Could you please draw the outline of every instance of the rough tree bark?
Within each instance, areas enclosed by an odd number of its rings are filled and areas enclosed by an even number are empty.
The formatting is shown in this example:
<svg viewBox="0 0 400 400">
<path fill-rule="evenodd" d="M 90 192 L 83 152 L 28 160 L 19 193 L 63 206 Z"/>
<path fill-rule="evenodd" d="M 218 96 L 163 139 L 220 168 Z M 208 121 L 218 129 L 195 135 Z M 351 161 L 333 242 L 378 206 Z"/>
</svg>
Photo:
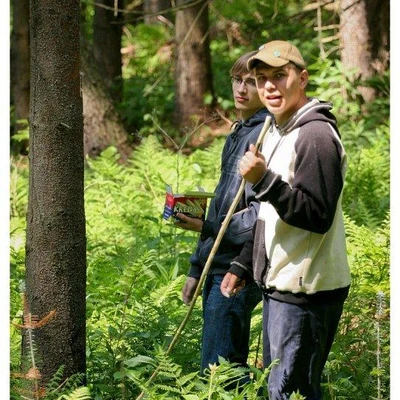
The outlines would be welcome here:
<svg viewBox="0 0 400 400">
<path fill-rule="evenodd" d="M 145 14 L 144 19 L 145 24 L 152 24 L 160 22 L 166 22 L 165 19 L 171 22 L 172 16 L 171 12 L 165 13 L 160 13 L 163 11 L 171 8 L 171 0 L 144 0 L 143 5 L 143 9 Z"/>
<path fill-rule="evenodd" d="M 202 117 L 204 113 L 204 98 L 207 93 L 213 95 L 210 52 L 209 45 L 208 1 L 206 0 L 195 3 L 194 5 L 185 7 L 192 0 L 177 0 L 176 4 L 178 8 L 176 15 L 176 58 L 175 62 L 176 78 L 175 95 L 176 93 L 176 122 L 181 127 L 192 124 L 191 117 L 193 116 Z"/>
<path fill-rule="evenodd" d="M 114 9 L 116 5 L 122 8 L 122 0 L 118 0 L 116 4 L 114 0 L 98 0 L 95 4 L 95 12 L 93 22 L 93 51 L 94 59 L 101 77 L 112 98 L 116 102 L 121 101 L 122 95 L 122 74 L 121 51 L 122 14 Z"/>
<path fill-rule="evenodd" d="M 31 48 L 31 89 L 29 158 L 30 164 L 29 195 L 27 219 L 26 268 L 26 298 L 30 313 L 42 318 L 54 309 L 57 316 L 46 325 L 36 330 L 37 355 L 40 360 L 39 368 L 46 384 L 60 366 L 64 365 L 64 376 L 85 372 L 86 286 L 86 247 L 84 201 L 84 170 L 82 102 L 80 86 L 79 0 L 30 0 L 31 30 L 30 38 Z"/>
<path fill-rule="evenodd" d="M 13 0 L 13 25 L 10 50 L 11 50 L 10 65 L 11 77 L 11 95 L 15 113 L 14 132 L 19 130 L 25 128 L 25 125 L 17 121 L 28 120 L 29 114 L 30 82 L 30 63 L 29 59 L 30 55 L 29 44 L 29 0 Z"/>
<path fill-rule="evenodd" d="M 341 60 L 345 68 L 350 69 L 357 68 L 359 78 L 365 80 L 375 75 L 380 75 L 387 69 L 389 62 L 390 36 L 389 23 L 390 16 L 389 6 L 389 0 L 341 0 L 340 7 L 340 23 L 341 45 L 342 49 L 341 54 Z M 366 102 L 372 101 L 377 95 L 374 88 L 360 87 L 360 92 Z"/>
<path fill-rule="evenodd" d="M 89 54 L 87 50 L 82 49 L 82 86 L 83 100 L 84 122 L 84 153 L 90 156 L 95 156 L 100 154 L 102 150 L 111 145 L 116 147 L 121 157 L 121 161 L 125 161 L 132 152 L 132 148 L 129 142 L 127 133 L 120 119 L 120 116 L 114 105 L 112 100 L 96 67 L 90 60 Z"/>
</svg>

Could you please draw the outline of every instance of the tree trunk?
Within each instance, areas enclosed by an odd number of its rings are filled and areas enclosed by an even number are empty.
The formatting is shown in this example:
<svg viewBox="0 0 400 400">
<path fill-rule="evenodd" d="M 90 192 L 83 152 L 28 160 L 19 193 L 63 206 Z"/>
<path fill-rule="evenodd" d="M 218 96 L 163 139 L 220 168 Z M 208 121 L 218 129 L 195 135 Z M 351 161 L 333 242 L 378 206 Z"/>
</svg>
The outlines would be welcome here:
<svg viewBox="0 0 400 400">
<path fill-rule="evenodd" d="M 163 13 L 161 12 L 170 8 L 171 8 L 171 0 L 144 0 L 143 7 L 145 13 L 144 22 L 147 24 L 152 24 L 162 22 L 167 22 L 172 20 L 172 16 L 171 12 Z"/>
<path fill-rule="evenodd" d="M 93 51 L 94 59 L 101 77 L 114 102 L 120 102 L 122 98 L 122 71 L 121 52 L 122 14 L 114 10 L 115 0 L 98 0 L 95 4 L 95 12 L 93 22 Z M 122 1 L 120 0 L 116 3 L 122 8 Z"/>
<path fill-rule="evenodd" d="M 80 73 L 79 0 L 30 0 L 31 30 L 31 89 L 29 158 L 30 162 L 29 195 L 27 219 L 26 268 L 26 298 L 29 311 L 40 319 L 52 310 L 56 312 L 55 318 L 35 331 L 36 353 L 44 383 L 48 382 L 62 364 L 65 377 L 85 372 L 86 286 L 86 247 L 84 201 L 84 170 L 82 102 L 80 86 Z"/>
<path fill-rule="evenodd" d="M 387 69 L 389 62 L 390 37 L 389 32 L 389 0 L 341 0 L 340 26 L 341 40 L 342 44 L 341 59 L 343 64 L 346 69 L 352 69 L 357 68 L 358 74 L 358 78 L 365 80 L 372 77 L 377 74 L 381 74 Z M 375 99 L 377 94 L 374 88 L 364 87 L 360 87 L 360 92 L 367 103 Z"/>
<path fill-rule="evenodd" d="M 30 63 L 29 59 L 30 55 L 29 42 L 29 0 L 13 0 L 13 28 L 11 38 L 11 55 L 10 59 L 11 77 L 11 94 L 15 112 L 14 131 L 15 132 L 26 127 L 26 124 L 18 121 L 24 120 L 28 120 L 29 114 L 30 82 Z M 17 150 L 21 151 L 22 149 Z"/>
<path fill-rule="evenodd" d="M 210 52 L 209 45 L 208 1 L 205 0 L 188 7 L 183 7 L 176 12 L 176 61 L 175 65 L 176 69 L 176 85 L 175 89 L 176 97 L 176 121 L 181 127 L 193 124 L 192 116 L 203 117 L 205 112 L 204 99 L 205 95 L 209 94 L 213 95 Z M 187 0 L 178 0 L 176 3 L 178 7 L 184 6 L 191 1 Z"/>
<path fill-rule="evenodd" d="M 103 150 L 109 146 L 115 146 L 120 154 L 122 161 L 125 161 L 131 153 L 132 149 L 128 140 L 128 134 L 124 128 L 119 115 L 111 99 L 97 70 L 96 65 L 91 62 L 87 52 L 84 49 L 82 56 L 82 83 L 83 101 L 84 123 L 84 153 L 90 156 L 95 156 L 100 154 Z"/>
</svg>

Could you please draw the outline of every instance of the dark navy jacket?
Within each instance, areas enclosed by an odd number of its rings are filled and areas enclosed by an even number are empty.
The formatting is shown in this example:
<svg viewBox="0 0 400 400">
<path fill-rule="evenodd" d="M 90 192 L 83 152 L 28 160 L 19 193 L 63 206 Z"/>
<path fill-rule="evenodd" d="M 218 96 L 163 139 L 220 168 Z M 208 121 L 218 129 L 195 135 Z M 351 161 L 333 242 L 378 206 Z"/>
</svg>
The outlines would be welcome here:
<svg viewBox="0 0 400 400">
<path fill-rule="evenodd" d="M 239 122 L 232 133 L 228 136 L 221 156 L 221 175 L 215 191 L 216 196 L 211 200 L 207 217 L 204 223 L 201 235 L 195 252 L 190 259 L 191 267 L 188 276 L 198 278 L 201 274 L 223 221 L 236 195 L 241 183 L 242 178 L 238 170 L 238 163 L 248 149 L 250 144 L 255 144 L 268 114 L 267 109 L 262 109 L 245 121 Z M 228 269 L 233 258 L 239 255 L 245 242 L 252 237 L 252 229 L 257 217 L 259 205 L 254 192 L 251 188 L 251 184 L 246 183 L 244 192 L 215 255 L 210 268 L 210 274 L 225 274 Z"/>
</svg>

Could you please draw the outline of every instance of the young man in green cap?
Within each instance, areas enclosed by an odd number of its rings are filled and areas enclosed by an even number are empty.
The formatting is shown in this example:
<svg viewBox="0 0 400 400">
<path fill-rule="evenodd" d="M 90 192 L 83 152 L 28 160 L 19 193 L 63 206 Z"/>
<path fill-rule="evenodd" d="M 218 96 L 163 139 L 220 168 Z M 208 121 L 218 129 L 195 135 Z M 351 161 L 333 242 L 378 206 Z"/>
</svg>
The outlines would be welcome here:
<svg viewBox="0 0 400 400">
<path fill-rule="evenodd" d="M 261 154 L 252 145 L 239 164 L 240 174 L 251 184 L 260 203 L 259 215 L 255 226 L 253 240 L 246 244 L 241 254 L 233 262 L 221 285 L 221 291 L 228 295 L 240 292 L 240 281 L 252 275 L 263 292 L 264 367 L 268 367 L 272 360 L 278 360 L 278 364 L 272 367 L 268 380 L 268 400 L 288 400 L 293 392 L 299 391 L 307 400 L 322 400 L 321 377 L 338 325 L 350 284 L 350 274 L 347 260 L 345 234 L 341 204 L 346 165 L 346 157 L 334 116 L 331 112 L 332 105 L 306 95 L 306 89 L 309 77 L 303 57 L 295 46 L 285 41 L 272 41 L 261 47 L 256 55 L 248 61 L 248 69 L 254 73 L 260 98 L 263 103 L 274 116 L 274 121 L 264 141 Z"/>
</svg>

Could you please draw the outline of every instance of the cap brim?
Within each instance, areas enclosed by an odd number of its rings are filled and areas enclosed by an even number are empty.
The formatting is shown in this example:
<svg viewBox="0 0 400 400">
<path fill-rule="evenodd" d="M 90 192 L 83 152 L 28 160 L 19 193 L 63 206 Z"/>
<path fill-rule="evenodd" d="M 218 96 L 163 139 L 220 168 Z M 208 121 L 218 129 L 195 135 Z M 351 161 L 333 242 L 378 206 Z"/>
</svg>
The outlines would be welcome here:
<svg viewBox="0 0 400 400">
<path fill-rule="evenodd" d="M 272 67 L 281 67 L 289 63 L 289 61 L 287 60 L 280 59 L 276 57 L 270 57 L 266 56 L 264 57 L 261 55 L 255 55 L 248 60 L 247 65 L 247 69 L 250 70 L 254 68 L 254 64 L 258 61 L 260 61 Z"/>
</svg>

